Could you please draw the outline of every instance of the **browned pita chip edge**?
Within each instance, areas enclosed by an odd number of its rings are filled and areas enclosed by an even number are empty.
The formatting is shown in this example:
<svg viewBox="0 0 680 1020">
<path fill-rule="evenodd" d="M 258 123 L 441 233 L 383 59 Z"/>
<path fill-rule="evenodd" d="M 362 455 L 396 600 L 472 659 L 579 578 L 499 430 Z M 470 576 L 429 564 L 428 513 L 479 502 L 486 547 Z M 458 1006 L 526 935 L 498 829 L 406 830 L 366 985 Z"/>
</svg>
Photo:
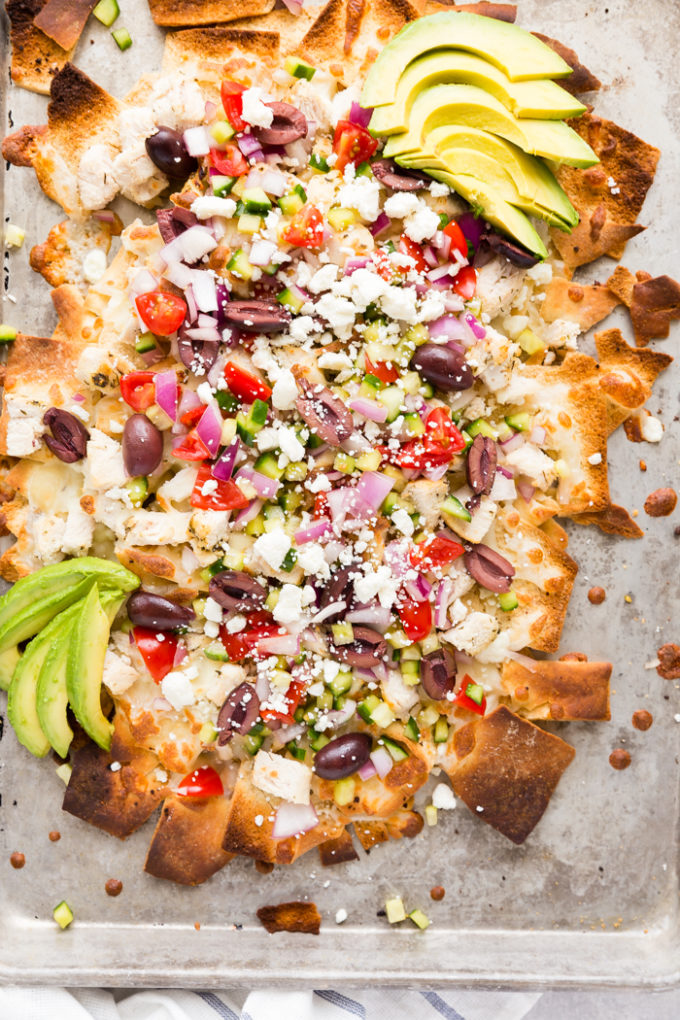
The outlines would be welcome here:
<svg viewBox="0 0 680 1020">
<path fill-rule="evenodd" d="M 284 931 L 294 933 L 301 933 L 318 935 L 320 931 L 321 916 L 315 904 L 311 902 L 296 901 L 261 907 L 256 912 L 258 918 L 265 929 L 271 934 Z"/>
<path fill-rule="evenodd" d="M 609 681 L 613 665 L 605 662 L 594 662 L 537 660 L 530 669 L 517 661 L 509 660 L 504 663 L 502 670 L 502 684 L 506 692 L 513 700 L 513 709 L 523 717 L 535 720 L 610 720 L 609 695 Z"/>
</svg>

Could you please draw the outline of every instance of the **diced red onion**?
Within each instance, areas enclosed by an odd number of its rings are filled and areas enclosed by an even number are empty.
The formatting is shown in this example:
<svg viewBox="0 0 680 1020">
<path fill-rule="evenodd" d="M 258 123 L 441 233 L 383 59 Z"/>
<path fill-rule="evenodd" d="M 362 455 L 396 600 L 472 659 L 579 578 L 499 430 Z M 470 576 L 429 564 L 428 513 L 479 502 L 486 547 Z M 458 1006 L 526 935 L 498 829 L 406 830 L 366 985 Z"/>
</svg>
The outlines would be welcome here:
<svg viewBox="0 0 680 1020">
<path fill-rule="evenodd" d="M 218 306 L 215 277 L 209 272 L 202 270 L 192 270 L 192 288 L 197 307 L 201 311 L 206 313 L 218 310 Z M 204 324 L 199 321 L 199 326 Z"/>
<path fill-rule="evenodd" d="M 391 221 L 388 215 L 382 210 L 374 222 L 369 226 L 369 230 L 373 237 L 376 237 L 390 227 Z"/>
<path fill-rule="evenodd" d="M 358 397 L 348 402 L 349 408 L 364 417 L 374 422 L 381 423 L 385 421 L 387 417 L 387 408 L 370 399 L 361 397 Z"/>
<path fill-rule="evenodd" d="M 92 217 L 99 222 L 113 224 L 115 221 L 115 215 L 113 211 L 109 210 L 99 210 L 92 213 Z"/>
<path fill-rule="evenodd" d="M 258 139 L 252 133 L 245 133 L 237 136 L 237 144 L 242 154 L 247 158 L 252 156 L 258 152 L 262 153 L 262 148 Z"/>
<path fill-rule="evenodd" d="M 403 539 L 390 542 L 385 547 L 383 555 L 384 562 L 388 565 L 393 576 L 397 578 L 403 578 L 412 568 L 408 556 L 409 543 Z"/>
<path fill-rule="evenodd" d="M 217 111 L 217 104 L 210 100 L 206 100 L 205 105 L 205 119 L 209 121 L 214 117 Z"/>
<path fill-rule="evenodd" d="M 236 529 L 244 526 L 250 521 L 254 519 L 258 514 L 263 505 L 263 500 L 257 498 L 252 500 L 248 507 L 241 509 L 234 520 L 234 525 Z"/>
<path fill-rule="evenodd" d="M 134 276 L 130 284 L 130 292 L 133 297 L 158 289 L 159 283 L 158 279 L 148 269 L 141 269 Z"/>
<path fill-rule="evenodd" d="M 348 438 L 341 443 L 341 448 L 346 452 L 353 455 L 369 451 L 373 448 L 371 444 L 363 434 L 356 429 Z M 311 452 L 313 457 L 317 452 L 316 450 Z M 322 449 L 317 447 L 317 450 Z"/>
<path fill-rule="evenodd" d="M 223 377 L 224 368 L 227 358 L 227 354 L 222 354 L 217 359 L 208 372 L 207 379 L 213 389 L 215 390 L 219 389 L 219 384 Z M 229 331 L 225 330 L 222 333 L 222 338 L 224 341 L 225 334 Z"/>
<path fill-rule="evenodd" d="M 462 341 L 466 334 L 464 325 L 458 318 L 451 314 L 446 314 L 429 323 L 428 328 L 431 340 L 444 340 Z"/>
<path fill-rule="evenodd" d="M 468 326 L 477 340 L 483 340 L 486 336 L 486 330 L 471 313 L 466 313 L 465 317 L 465 321 Z"/>
<path fill-rule="evenodd" d="M 523 445 L 525 440 L 522 434 L 518 432 L 513 434 L 510 438 L 500 443 L 502 451 L 505 454 L 509 453 L 517 449 Z"/>
<path fill-rule="evenodd" d="M 296 804 L 285 802 L 278 807 L 272 830 L 273 839 L 284 839 L 291 838 L 309 831 L 317 826 L 319 821 L 316 811 L 312 805 Z M 289 9 L 294 0 L 283 0 Z M 300 13 L 294 10 L 290 13 Z"/>
<path fill-rule="evenodd" d="M 366 781 L 374 777 L 377 773 L 376 769 L 370 758 L 357 772 L 357 774 L 362 781 Z"/>
<path fill-rule="evenodd" d="M 268 194 L 277 197 L 284 195 L 287 189 L 287 180 L 284 174 L 274 170 L 268 169 L 262 173 L 259 186 Z"/>
<path fill-rule="evenodd" d="M 72 397 L 73 400 L 79 403 L 83 403 L 86 399 L 84 395 L 80 393 L 74 393 Z"/>
<path fill-rule="evenodd" d="M 188 652 L 187 647 L 184 641 L 180 640 L 177 644 L 173 661 L 173 668 L 175 668 L 183 662 L 187 658 Z"/>
<path fill-rule="evenodd" d="M 369 471 L 363 473 L 356 487 L 356 492 L 360 497 L 362 501 L 375 511 L 377 511 L 390 491 L 392 490 L 395 481 L 382 473 Z"/>
<path fill-rule="evenodd" d="M 202 225 L 195 225 L 186 230 L 160 252 L 161 257 L 165 260 L 165 250 L 177 244 L 183 260 L 188 263 L 195 263 L 215 248 L 217 243 L 210 230 Z"/>
<path fill-rule="evenodd" d="M 427 580 L 423 574 L 418 573 L 415 578 L 408 578 L 405 583 L 405 587 L 408 593 L 414 601 L 419 602 L 427 601 L 432 590 L 432 586 Z"/>
<path fill-rule="evenodd" d="M 446 291 L 442 296 L 442 299 L 447 312 L 458 312 L 462 310 L 464 306 L 464 299 L 459 295 L 455 293 Z"/>
<path fill-rule="evenodd" d="M 276 243 L 264 239 L 253 242 L 248 258 L 250 262 L 253 266 L 268 266 L 277 248 Z"/>
<path fill-rule="evenodd" d="M 445 260 L 448 260 L 451 246 L 451 238 L 442 231 L 437 231 L 432 239 L 432 244 L 441 254 Z"/>
<path fill-rule="evenodd" d="M 384 746 L 380 746 L 370 753 L 370 760 L 374 765 L 376 772 L 380 779 L 384 779 L 390 772 L 394 764 L 392 757 Z"/>
<path fill-rule="evenodd" d="M 517 490 L 526 503 L 529 503 L 532 499 L 536 488 L 526 479 L 521 479 L 516 481 L 516 486 Z"/>
<path fill-rule="evenodd" d="M 180 559 L 182 568 L 189 574 L 193 573 L 200 565 L 198 559 L 190 546 L 186 545 L 182 548 Z"/>
<path fill-rule="evenodd" d="M 531 671 L 535 671 L 540 668 L 541 663 L 538 661 L 530 657 L 515 651 L 509 650 L 505 652 L 505 656 L 517 662 L 526 668 Z"/>
<path fill-rule="evenodd" d="M 384 634 L 391 622 L 391 613 L 389 609 L 385 607 L 376 605 L 363 608 L 358 608 L 347 613 L 345 619 L 352 624 L 362 625 L 366 625 Z"/>
<path fill-rule="evenodd" d="M 534 426 L 529 435 L 529 441 L 539 446 L 545 443 L 547 433 L 545 428 L 541 426 Z"/>
<path fill-rule="evenodd" d="M 356 270 L 366 268 L 369 262 L 368 257 L 352 257 L 347 260 L 344 267 L 344 274 L 347 276 L 352 275 Z"/>
<path fill-rule="evenodd" d="M 453 268 L 452 263 L 448 262 L 431 270 L 426 274 L 428 279 L 432 282 L 441 281 L 443 278 L 451 276 L 451 269 Z"/>
<path fill-rule="evenodd" d="M 199 437 L 209 451 L 212 457 L 216 456 L 221 444 L 222 418 L 216 405 L 210 402 L 207 406 L 203 414 L 196 425 L 196 431 Z"/>
<path fill-rule="evenodd" d="M 484 221 L 476 217 L 470 210 L 457 218 L 458 225 L 466 238 L 475 248 L 479 245 L 484 227 Z"/>
<path fill-rule="evenodd" d="M 438 585 L 435 603 L 434 623 L 436 628 L 444 630 L 447 626 L 447 621 L 448 607 L 452 597 L 454 589 L 454 584 L 451 578 L 447 577 L 442 580 Z"/>
<path fill-rule="evenodd" d="M 272 655 L 288 655 L 295 656 L 299 654 L 300 650 L 300 640 L 299 635 L 286 633 L 263 638 L 261 638 L 257 641 L 257 651 Z"/>
<path fill-rule="evenodd" d="M 182 262 L 178 260 L 168 262 L 163 274 L 164 278 L 185 292 L 185 297 L 189 310 L 189 321 L 194 321 L 196 314 L 196 303 L 191 288 L 193 278 L 192 273 L 193 271 Z"/>
<path fill-rule="evenodd" d="M 442 465 L 431 466 L 424 469 L 422 473 L 424 477 L 431 481 L 437 481 L 444 477 L 449 468 L 449 464 L 440 464 Z"/>
<path fill-rule="evenodd" d="M 507 479 L 514 479 L 514 475 L 512 471 L 498 464 L 497 472 L 503 475 Z"/>
<path fill-rule="evenodd" d="M 330 529 L 330 522 L 325 518 L 314 522 L 310 525 L 295 532 L 294 537 L 295 541 L 298 546 L 305 544 L 312 541 L 317 541 L 327 533 Z"/>
<path fill-rule="evenodd" d="M 156 402 L 174 423 L 177 419 L 179 395 L 179 388 L 175 369 L 163 372 L 156 373 L 154 377 L 155 397 Z"/>
<path fill-rule="evenodd" d="M 261 703 L 267 701 L 271 692 L 269 680 L 266 674 L 262 671 L 257 673 L 257 678 L 255 684 L 256 693 Z"/>
<path fill-rule="evenodd" d="M 315 624 L 321 623 L 326 619 L 346 609 L 346 601 L 342 600 L 338 600 L 328 605 L 319 611 L 312 617 L 311 622 Z"/>
<path fill-rule="evenodd" d="M 183 414 L 202 404 L 202 402 L 195 391 L 187 387 L 182 389 L 182 391 L 177 412 L 177 416 L 181 418 Z"/>
<path fill-rule="evenodd" d="M 439 264 L 439 260 L 437 254 L 431 245 L 426 245 L 422 250 L 423 257 L 427 264 L 432 268 L 436 268 Z"/>
<path fill-rule="evenodd" d="M 222 453 L 212 468 L 212 476 L 221 481 L 226 481 L 231 479 L 240 446 L 240 441 L 237 437 Z"/>
<path fill-rule="evenodd" d="M 215 142 L 211 140 L 210 136 L 207 130 L 204 126 L 197 126 L 185 130 L 183 136 L 183 141 L 189 155 L 195 157 L 208 155 L 211 147 L 215 147 Z"/>
<path fill-rule="evenodd" d="M 266 500 L 274 498 L 280 489 L 281 484 L 278 480 L 273 479 L 249 466 L 243 466 L 237 473 L 236 478 L 240 478 L 249 481 L 255 489 L 257 493 L 261 498 Z"/>
<path fill-rule="evenodd" d="M 348 697 L 345 702 L 342 708 L 329 711 L 325 714 L 325 720 L 330 723 L 332 728 L 336 729 L 349 721 L 355 715 L 356 709 L 356 702 Z"/>
<path fill-rule="evenodd" d="M 363 128 L 367 128 L 373 113 L 373 108 L 363 108 L 358 102 L 353 101 L 350 108 L 349 119 L 350 123 L 357 124 Z"/>
</svg>

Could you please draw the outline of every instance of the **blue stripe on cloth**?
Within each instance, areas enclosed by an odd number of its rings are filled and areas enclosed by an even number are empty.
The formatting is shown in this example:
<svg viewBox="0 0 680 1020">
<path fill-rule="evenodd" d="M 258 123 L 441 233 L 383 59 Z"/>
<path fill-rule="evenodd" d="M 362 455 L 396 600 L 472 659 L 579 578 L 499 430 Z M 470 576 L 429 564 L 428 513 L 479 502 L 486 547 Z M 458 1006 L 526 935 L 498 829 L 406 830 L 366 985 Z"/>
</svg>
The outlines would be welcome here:
<svg viewBox="0 0 680 1020">
<path fill-rule="evenodd" d="M 464 1020 L 464 1018 L 453 1008 L 446 1003 L 439 995 L 434 992 L 421 992 L 421 995 L 427 1000 L 429 1004 L 447 1020 Z"/>
<path fill-rule="evenodd" d="M 366 1020 L 366 1011 L 364 1006 L 358 1002 L 333 990 L 315 990 L 314 994 L 328 1002 L 339 1007 L 349 1013 L 361 1018 L 361 1020 Z"/>
<path fill-rule="evenodd" d="M 224 1020 L 239 1020 L 238 1015 L 224 1003 L 214 993 L 203 991 L 197 991 L 196 994 L 220 1016 Z"/>
</svg>

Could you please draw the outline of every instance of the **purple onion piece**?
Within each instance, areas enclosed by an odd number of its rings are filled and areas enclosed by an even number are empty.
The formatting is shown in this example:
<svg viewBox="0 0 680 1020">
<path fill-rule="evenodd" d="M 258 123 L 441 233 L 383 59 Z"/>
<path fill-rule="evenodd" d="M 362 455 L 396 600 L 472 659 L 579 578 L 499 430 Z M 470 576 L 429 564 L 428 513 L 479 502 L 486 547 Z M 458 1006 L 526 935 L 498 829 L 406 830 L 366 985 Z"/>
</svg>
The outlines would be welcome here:
<svg viewBox="0 0 680 1020">
<path fill-rule="evenodd" d="M 503 236 L 494 232 L 485 232 L 482 237 L 496 254 L 504 256 L 509 261 L 515 265 L 522 268 L 529 268 L 537 264 L 541 259 L 518 244 Z"/>
</svg>

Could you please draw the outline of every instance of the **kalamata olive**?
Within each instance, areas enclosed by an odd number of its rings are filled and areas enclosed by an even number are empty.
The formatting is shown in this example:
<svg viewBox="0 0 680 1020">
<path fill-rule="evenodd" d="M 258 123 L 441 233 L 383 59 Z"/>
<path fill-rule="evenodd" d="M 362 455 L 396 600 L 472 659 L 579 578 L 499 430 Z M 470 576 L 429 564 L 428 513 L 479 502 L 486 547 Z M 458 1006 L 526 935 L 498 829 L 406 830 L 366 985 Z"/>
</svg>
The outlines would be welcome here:
<svg viewBox="0 0 680 1020">
<path fill-rule="evenodd" d="M 128 598 L 127 607 L 128 616 L 134 625 L 153 629 L 155 631 L 171 631 L 188 626 L 195 618 L 195 613 L 192 608 L 180 605 L 168 598 L 157 594 L 141 590 L 137 590 Z"/>
<path fill-rule="evenodd" d="M 480 544 L 475 546 L 464 554 L 464 564 L 469 574 L 481 585 L 491 591 L 499 594 L 509 592 L 511 585 L 511 581 L 515 574 L 515 570 L 511 563 L 496 551 L 485 545 Z"/>
<path fill-rule="evenodd" d="M 456 673 L 454 656 L 447 649 L 441 648 L 422 657 L 420 664 L 420 682 L 427 695 L 434 700 L 440 700 L 455 688 Z"/>
<path fill-rule="evenodd" d="M 395 191 L 415 191 L 427 187 L 430 182 L 430 178 L 415 171 L 400 167 L 393 160 L 386 159 L 375 160 L 371 165 L 372 173 L 381 184 Z"/>
<path fill-rule="evenodd" d="M 353 418 L 349 410 L 338 397 L 334 396 L 328 388 L 310 382 L 300 373 L 295 374 L 295 367 L 293 370 L 302 395 L 296 400 L 296 407 L 300 415 L 316 435 L 331 446 L 337 447 L 350 436 L 354 428 Z"/>
<path fill-rule="evenodd" d="M 220 708 L 217 721 L 218 736 L 218 745 L 222 746 L 228 743 L 236 733 L 243 735 L 251 729 L 259 716 L 260 704 L 259 698 L 253 685 L 243 682 L 230 693 Z"/>
<path fill-rule="evenodd" d="M 178 236 L 190 227 L 198 223 L 198 219 L 190 210 L 177 206 L 172 206 L 167 208 L 156 210 L 157 222 L 161 236 L 166 244 L 171 242 Z"/>
<path fill-rule="evenodd" d="M 225 570 L 218 573 L 211 578 L 209 584 L 209 595 L 221 606 L 226 609 L 252 610 L 261 607 L 267 595 L 266 589 L 251 576 L 243 571 L 231 570 Z"/>
<path fill-rule="evenodd" d="M 147 475 L 153 472 L 160 462 L 163 454 L 163 436 L 159 429 L 143 414 L 135 414 L 126 420 L 123 432 L 122 443 L 123 458 L 125 469 L 129 476 L 134 477 Z"/>
<path fill-rule="evenodd" d="M 308 129 L 307 121 L 303 113 L 295 107 L 284 102 L 276 101 L 264 104 L 272 110 L 274 115 L 272 123 L 269 127 L 254 127 L 253 132 L 261 144 L 269 145 L 285 145 L 293 142 L 300 138 L 306 137 Z"/>
<path fill-rule="evenodd" d="M 43 422 L 51 431 L 52 435 L 45 434 L 44 442 L 57 458 L 66 463 L 73 463 L 82 459 L 86 456 L 89 433 L 83 424 L 76 416 L 65 410 L 51 407 L 44 413 Z"/>
<path fill-rule="evenodd" d="M 171 178 L 186 178 L 198 168 L 198 159 L 189 155 L 181 133 L 167 126 L 159 126 L 156 132 L 145 140 L 145 145 L 147 154 L 156 167 Z"/>
<path fill-rule="evenodd" d="M 324 616 L 324 622 L 331 622 L 346 613 L 352 599 L 353 589 L 351 577 L 356 571 L 356 567 L 344 566 L 334 570 L 331 577 L 322 589 L 319 599 L 319 609 L 322 610 L 335 603 L 345 601 L 345 608 L 341 609 L 329 616 Z"/>
<path fill-rule="evenodd" d="M 426 343 L 415 350 L 410 362 L 410 367 L 418 372 L 423 378 L 434 386 L 445 391 L 462 391 L 472 386 L 474 379 L 471 369 L 466 362 L 463 354 L 444 344 Z"/>
<path fill-rule="evenodd" d="M 270 333 L 283 331 L 291 321 L 291 314 L 287 309 L 274 300 L 260 299 L 230 301 L 222 310 L 222 318 L 227 325 L 233 325 L 245 332 L 256 333 Z"/>
<path fill-rule="evenodd" d="M 482 236 L 496 254 L 502 255 L 515 265 L 522 268 L 529 268 L 537 264 L 540 260 L 537 256 L 533 254 L 526 249 L 505 237 L 494 232 L 486 232 Z"/>
<path fill-rule="evenodd" d="M 385 657 L 387 648 L 386 640 L 381 634 L 365 626 L 353 626 L 353 642 L 346 644 L 334 646 L 334 655 L 342 661 L 357 667 L 369 668 Z"/>
<path fill-rule="evenodd" d="M 338 780 L 353 774 L 359 770 L 368 760 L 372 749 L 372 737 L 366 733 L 355 732 L 342 735 L 333 739 L 316 753 L 314 761 L 314 770 L 319 777 L 329 780 Z"/>
<path fill-rule="evenodd" d="M 218 340 L 197 340 L 187 336 L 186 330 L 191 327 L 185 323 L 179 328 L 177 341 L 179 358 L 184 365 L 192 370 L 201 368 L 201 375 L 206 374 L 214 364 L 219 354 L 220 344 Z"/>
<path fill-rule="evenodd" d="M 487 494 L 491 491 L 494 483 L 497 463 L 497 449 L 496 444 L 492 438 L 477 434 L 469 450 L 466 465 L 466 471 L 468 483 L 476 495 Z"/>
</svg>

